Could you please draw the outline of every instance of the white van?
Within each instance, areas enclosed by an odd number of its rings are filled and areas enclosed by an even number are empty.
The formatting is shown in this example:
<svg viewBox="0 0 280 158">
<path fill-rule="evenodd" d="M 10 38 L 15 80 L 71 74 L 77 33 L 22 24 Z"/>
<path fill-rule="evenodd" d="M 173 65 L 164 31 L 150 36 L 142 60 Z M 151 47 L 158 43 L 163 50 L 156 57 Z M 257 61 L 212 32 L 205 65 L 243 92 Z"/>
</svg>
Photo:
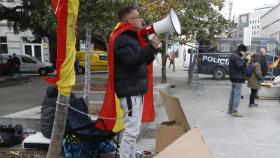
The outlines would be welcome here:
<svg viewBox="0 0 280 158">
<path fill-rule="evenodd" d="M 42 62 L 35 58 L 28 55 L 22 54 L 16 54 L 16 55 L 20 61 L 20 71 L 23 73 L 38 73 L 43 76 L 45 75 L 49 75 L 47 74 L 50 73 L 54 72 L 54 70 L 52 67 L 52 63 L 44 62 Z M 5 64 L 8 61 L 9 57 L 13 58 L 13 54 L 4 54 L 0 55 L 0 64 L 1 62 Z"/>
</svg>

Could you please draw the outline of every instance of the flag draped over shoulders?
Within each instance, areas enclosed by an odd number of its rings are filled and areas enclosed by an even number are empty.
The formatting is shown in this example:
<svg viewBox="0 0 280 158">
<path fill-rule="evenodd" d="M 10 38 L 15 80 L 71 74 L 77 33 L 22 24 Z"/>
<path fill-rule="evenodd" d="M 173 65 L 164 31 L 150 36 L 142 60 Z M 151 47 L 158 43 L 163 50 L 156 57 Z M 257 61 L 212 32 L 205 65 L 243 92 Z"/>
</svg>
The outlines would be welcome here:
<svg viewBox="0 0 280 158">
<path fill-rule="evenodd" d="M 113 31 L 109 40 L 108 62 L 109 70 L 108 78 L 104 100 L 101 110 L 99 114 L 99 118 L 103 118 L 106 128 L 115 132 L 117 132 L 123 129 L 124 128 L 124 124 L 122 120 L 122 118 L 124 114 L 122 110 L 121 109 L 120 103 L 117 97 L 115 92 L 114 73 L 114 45 L 116 37 L 124 32 L 128 30 L 131 30 L 138 31 L 138 28 L 134 27 L 134 26 L 127 23 L 118 23 L 114 30 Z M 144 105 L 142 118 L 142 122 L 150 122 L 154 121 L 155 117 L 153 101 L 153 79 L 152 72 L 153 68 L 151 63 L 149 66 L 148 64 L 148 90 L 146 94 L 144 96 Z M 138 33 L 138 39 L 142 47 L 146 47 L 146 42 L 142 36 L 141 37 L 139 31 Z M 104 129 L 104 127 L 100 124 L 98 124 L 98 127 Z"/>
<path fill-rule="evenodd" d="M 74 63 L 76 55 L 76 51 L 75 47 L 76 43 L 75 29 L 77 20 L 79 4 L 79 0 L 52 0 L 52 5 L 57 18 L 57 51 L 56 70 L 57 72 L 56 77 L 50 78 L 52 77 L 45 77 L 44 79 L 52 83 L 56 83 L 56 85 L 60 94 L 66 96 L 70 96 L 71 90 L 74 84 L 75 84 L 75 80 Z"/>
</svg>

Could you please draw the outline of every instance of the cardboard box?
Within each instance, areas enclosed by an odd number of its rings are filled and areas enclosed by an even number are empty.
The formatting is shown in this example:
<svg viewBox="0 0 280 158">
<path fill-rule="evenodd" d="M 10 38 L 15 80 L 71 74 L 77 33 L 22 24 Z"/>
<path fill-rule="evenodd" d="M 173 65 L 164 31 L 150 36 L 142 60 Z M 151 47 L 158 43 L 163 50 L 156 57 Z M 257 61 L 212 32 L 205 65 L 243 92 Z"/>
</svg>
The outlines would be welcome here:
<svg viewBox="0 0 280 158">
<path fill-rule="evenodd" d="M 184 127 L 186 131 L 186 132 L 190 130 L 191 129 L 188 122 L 183 110 L 180 104 L 180 102 L 178 98 L 171 96 L 159 90 L 162 102 L 167 114 L 169 121 L 175 121 L 177 125 L 180 125 Z"/>
<path fill-rule="evenodd" d="M 163 149 L 185 133 L 190 130 L 190 127 L 186 117 L 183 111 L 178 98 L 168 95 L 160 90 L 160 94 L 163 105 L 166 111 L 168 117 L 170 121 L 162 123 L 162 124 L 157 126 L 156 128 L 156 132 L 155 136 L 156 140 L 156 152 L 159 152 L 163 150 Z"/>
<path fill-rule="evenodd" d="M 169 145 L 162 151 L 157 155 L 156 154 L 155 158 L 213 158 L 213 157 L 208 147 L 204 141 L 202 137 L 199 133 L 197 129 L 194 128 L 189 131 L 182 136 L 180 137 L 171 144 Z"/>
<path fill-rule="evenodd" d="M 204 141 L 202 137 L 199 133 L 197 129 L 191 129 L 188 122 L 183 110 L 181 106 L 178 98 L 170 96 L 160 91 L 161 99 L 167 113 L 167 115 L 170 121 L 166 123 L 166 122 L 156 127 L 156 151 L 160 153 L 155 158 L 213 158 L 213 157 L 207 145 Z"/>
<path fill-rule="evenodd" d="M 156 152 L 158 152 L 162 151 L 165 147 L 174 142 L 177 138 L 181 136 L 185 133 L 186 133 L 185 128 L 182 126 L 174 124 L 173 125 L 161 124 L 163 125 L 158 125 L 156 128 L 155 138 L 156 140 Z"/>
<path fill-rule="evenodd" d="M 270 84 L 272 85 L 270 87 L 266 86 L 262 86 L 260 90 L 259 89 L 258 94 L 260 98 L 261 99 L 279 99 L 280 97 L 280 84 L 279 86 L 275 85 Z"/>
</svg>

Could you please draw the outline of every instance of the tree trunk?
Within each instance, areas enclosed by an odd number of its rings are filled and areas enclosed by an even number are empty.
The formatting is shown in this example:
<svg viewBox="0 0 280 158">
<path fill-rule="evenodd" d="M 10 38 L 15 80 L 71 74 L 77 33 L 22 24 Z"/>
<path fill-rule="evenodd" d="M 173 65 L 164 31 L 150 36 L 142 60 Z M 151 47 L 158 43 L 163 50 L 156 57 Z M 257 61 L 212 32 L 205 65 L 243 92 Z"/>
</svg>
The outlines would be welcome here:
<svg viewBox="0 0 280 158">
<path fill-rule="evenodd" d="M 62 144 L 65 128 L 68 111 L 68 107 L 64 105 L 68 105 L 70 97 L 66 96 L 61 96 L 63 95 L 58 94 L 57 102 L 58 101 L 56 108 L 55 117 L 53 128 L 50 145 L 48 151 L 46 158 L 59 158 L 61 154 Z"/>
<path fill-rule="evenodd" d="M 192 63 L 193 59 L 193 51 L 191 51 L 190 56 L 190 60 L 188 73 L 188 77 L 187 86 L 190 86 L 192 80 L 194 68 L 193 70 L 193 61 Z"/>
<path fill-rule="evenodd" d="M 89 97 L 90 87 L 90 75 L 91 71 L 90 67 L 91 63 L 90 58 L 91 42 L 91 36 L 92 24 L 89 24 L 86 31 L 86 48 L 85 65 L 85 81 L 84 94 L 84 98 L 88 106 L 89 104 L 89 99 L 88 95 Z"/>
<path fill-rule="evenodd" d="M 166 35 L 165 38 L 165 43 L 164 41 L 165 45 L 163 48 L 164 50 L 162 52 L 162 76 L 161 81 L 162 83 L 166 83 L 167 82 L 166 69 L 166 60 L 167 62 L 166 54 L 168 47 L 168 35 Z"/>
<path fill-rule="evenodd" d="M 173 72 L 175 72 L 175 58 L 174 56 L 173 63 Z"/>
</svg>

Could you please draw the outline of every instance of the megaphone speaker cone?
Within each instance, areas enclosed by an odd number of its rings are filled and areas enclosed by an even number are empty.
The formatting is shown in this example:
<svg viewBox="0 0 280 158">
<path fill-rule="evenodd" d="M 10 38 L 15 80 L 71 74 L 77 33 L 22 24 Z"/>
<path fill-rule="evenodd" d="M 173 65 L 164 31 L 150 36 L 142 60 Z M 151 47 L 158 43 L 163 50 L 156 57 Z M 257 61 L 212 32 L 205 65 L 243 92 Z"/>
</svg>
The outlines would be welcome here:
<svg viewBox="0 0 280 158">
<path fill-rule="evenodd" d="M 147 36 L 147 35 L 155 33 L 159 34 L 167 32 L 176 32 L 177 34 L 181 34 L 181 28 L 179 20 L 176 14 L 172 8 L 170 11 L 170 14 L 163 19 L 149 26 L 145 27 L 144 27 L 141 29 L 140 30 L 141 35 L 143 36 Z"/>
<path fill-rule="evenodd" d="M 175 30 L 177 34 L 181 34 L 181 27 L 180 22 L 174 10 L 172 8 L 170 11 L 170 16 L 174 29 Z"/>
</svg>

